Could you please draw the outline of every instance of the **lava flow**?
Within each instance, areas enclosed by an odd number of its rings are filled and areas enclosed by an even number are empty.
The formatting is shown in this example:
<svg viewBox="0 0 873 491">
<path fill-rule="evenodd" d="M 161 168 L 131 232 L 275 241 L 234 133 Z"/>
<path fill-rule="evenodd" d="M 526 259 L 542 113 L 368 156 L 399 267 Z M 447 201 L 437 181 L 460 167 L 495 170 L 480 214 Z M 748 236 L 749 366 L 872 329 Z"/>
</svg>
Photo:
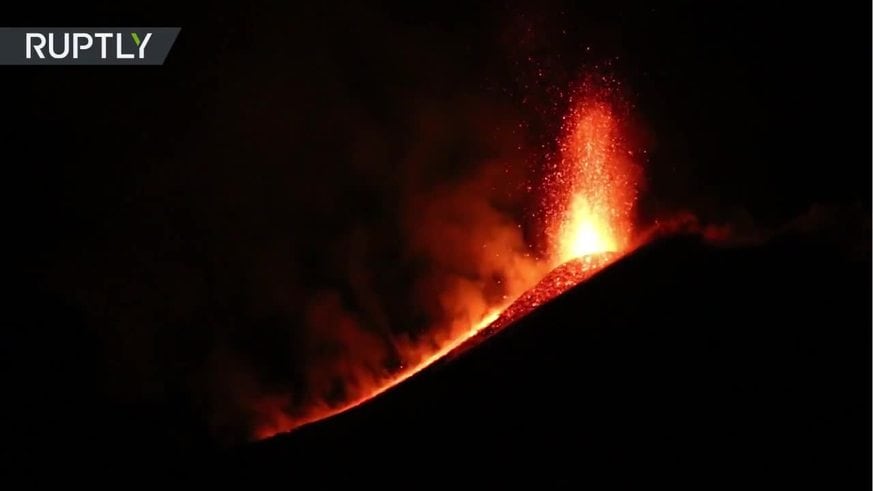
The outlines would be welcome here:
<svg viewBox="0 0 873 491">
<path fill-rule="evenodd" d="M 574 105 L 566 118 L 558 148 L 558 157 L 550 165 L 543 186 L 545 199 L 540 214 L 547 243 L 547 254 L 540 261 L 542 273 L 530 280 L 521 291 L 510 292 L 509 301 L 488 309 L 481 319 L 437 347 L 420 349 L 404 369 L 381 379 L 359 397 L 342 405 L 332 407 L 325 405 L 300 416 L 292 416 L 274 407 L 263 410 L 266 420 L 256 432 L 257 437 L 264 438 L 340 413 L 359 405 L 402 382 L 478 335 L 486 336 L 516 321 L 536 308 L 590 277 L 628 251 L 634 231 L 632 213 L 636 198 L 637 182 L 636 166 L 631 159 L 631 153 L 624 149 L 618 116 L 605 98 L 583 98 Z"/>
</svg>

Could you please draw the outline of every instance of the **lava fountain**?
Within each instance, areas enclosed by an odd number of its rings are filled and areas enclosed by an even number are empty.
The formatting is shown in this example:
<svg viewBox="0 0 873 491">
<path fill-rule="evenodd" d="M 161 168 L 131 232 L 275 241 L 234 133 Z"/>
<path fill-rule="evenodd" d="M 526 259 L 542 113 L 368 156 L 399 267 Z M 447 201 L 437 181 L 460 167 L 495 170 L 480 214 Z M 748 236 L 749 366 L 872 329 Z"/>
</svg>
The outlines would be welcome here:
<svg viewBox="0 0 873 491">
<path fill-rule="evenodd" d="M 623 151 L 617 117 L 608 103 L 594 100 L 584 102 L 572 108 L 560 147 L 560 160 L 547 178 L 547 225 L 553 260 L 560 264 L 580 257 L 607 252 L 616 253 L 628 248 L 633 230 L 631 213 L 636 199 L 636 167 L 629 159 L 631 152 Z"/>
<path fill-rule="evenodd" d="M 548 257 L 550 272 L 503 310 L 496 320 L 485 329 L 486 333 L 494 332 L 514 322 L 536 308 L 590 277 L 629 251 L 634 235 L 633 209 L 636 202 L 640 168 L 632 161 L 633 152 L 625 149 L 619 119 L 607 99 L 585 98 L 570 109 L 560 142 L 558 159 L 553 162 L 545 180 L 543 213 L 549 250 Z"/>
<path fill-rule="evenodd" d="M 542 188 L 543 202 L 537 215 L 547 243 L 545 256 L 539 260 L 542 272 L 520 291 L 512 292 L 504 304 L 492 307 L 478 320 L 438 346 L 415 347 L 406 351 L 415 352 L 401 370 L 380 378 L 352 401 L 336 406 L 325 405 L 311 409 L 304 415 L 292 416 L 268 402 L 260 410 L 263 422 L 256 430 L 256 438 L 263 438 L 341 413 L 374 398 L 465 345 L 471 346 L 489 335 L 519 319 L 541 305 L 590 277 L 627 252 L 634 237 L 633 210 L 637 195 L 638 167 L 632 160 L 633 154 L 624 148 L 620 119 L 608 97 L 588 97 L 576 100 L 565 117 L 556 157 L 548 165 Z"/>
</svg>

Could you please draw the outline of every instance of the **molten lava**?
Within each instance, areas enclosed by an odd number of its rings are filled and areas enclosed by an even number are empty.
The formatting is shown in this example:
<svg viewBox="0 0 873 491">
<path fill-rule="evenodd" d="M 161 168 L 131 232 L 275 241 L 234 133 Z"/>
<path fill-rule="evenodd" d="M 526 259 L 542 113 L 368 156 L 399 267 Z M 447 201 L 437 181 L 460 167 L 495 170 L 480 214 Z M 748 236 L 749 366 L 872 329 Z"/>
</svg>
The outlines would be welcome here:
<svg viewBox="0 0 873 491">
<path fill-rule="evenodd" d="M 623 151 L 616 117 L 608 104 L 600 101 L 589 101 L 574 107 L 560 147 L 560 159 L 547 180 L 547 185 L 553 187 L 548 194 L 547 208 L 549 237 L 553 258 L 559 264 L 583 256 L 605 252 L 620 252 L 628 246 L 633 230 L 631 213 L 636 200 L 635 166 L 628 159 L 629 152 Z"/>
<path fill-rule="evenodd" d="M 257 431 L 256 437 L 262 438 L 340 413 L 361 404 L 409 378 L 480 334 L 479 339 L 505 327 L 596 273 L 628 251 L 634 231 L 632 213 L 636 199 L 637 183 L 636 165 L 630 159 L 632 153 L 624 149 L 618 116 L 606 98 L 584 97 L 570 109 L 559 141 L 558 158 L 551 162 L 544 183 L 544 203 L 540 215 L 543 219 L 548 253 L 541 260 L 544 273 L 533 279 L 520 291 L 514 292 L 504 304 L 491 307 L 480 319 L 442 345 L 419 354 L 400 371 L 382 378 L 355 400 L 333 407 L 326 405 L 294 418 L 272 403 L 260 411 L 267 414 L 264 423 Z"/>
</svg>

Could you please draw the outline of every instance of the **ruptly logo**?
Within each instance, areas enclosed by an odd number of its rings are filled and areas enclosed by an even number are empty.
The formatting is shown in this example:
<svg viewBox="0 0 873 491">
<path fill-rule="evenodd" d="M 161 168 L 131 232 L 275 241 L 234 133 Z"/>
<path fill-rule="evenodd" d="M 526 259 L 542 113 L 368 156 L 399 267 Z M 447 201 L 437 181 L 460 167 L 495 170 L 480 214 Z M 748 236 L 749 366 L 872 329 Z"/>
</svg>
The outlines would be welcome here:
<svg viewBox="0 0 873 491">
<path fill-rule="evenodd" d="M 0 28 L 0 65 L 162 65 L 170 51 L 180 30 L 177 26 L 160 28 Z"/>
</svg>

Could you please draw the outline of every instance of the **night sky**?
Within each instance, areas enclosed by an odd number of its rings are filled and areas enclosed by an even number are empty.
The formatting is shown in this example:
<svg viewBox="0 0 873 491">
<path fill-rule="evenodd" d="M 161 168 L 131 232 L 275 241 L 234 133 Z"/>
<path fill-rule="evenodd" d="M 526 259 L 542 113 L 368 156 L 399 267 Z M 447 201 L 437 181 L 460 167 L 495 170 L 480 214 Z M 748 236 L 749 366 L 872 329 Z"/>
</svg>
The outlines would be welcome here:
<svg viewBox="0 0 873 491">
<path fill-rule="evenodd" d="M 603 71 L 621 82 L 645 152 L 645 188 L 638 208 L 642 223 L 686 209 L 706 223 L 728 223 L 755 230 L 776 228 L 821 206 L 870 215 L 870 11 L 856 3 L 675 2 L 657 7 L 611 2 L 389 3 L 295 6 L 288 2 L 139 3 L 98 2 L 91 8 L 69 6 L 3 15 L 5 26 L 151 25 L 183 28 L 163 67 L 2 67 L 5 224 L 9 263 L 26 275 L 12 284 L 12 317 L 3 334 L 6 422 L 20 455 L 41 455 L 47 441 L 58 440 L 60 450 L 83 440 L 116 443 L 119 430 L 152 443 L 167 455 L 236 441 L 250 429 L 246 398 L 265 388 L 299 393 L 318 349 L 312 345 L 312 312 L 351 312 L 367 319 L 376 336 L 418 329 L 427 319 L 413 299 L 430 291 L 414 281 L 429 268 L 406 255 L 408 236 L 419 232 L 408 220 L 410 207 L 437 185 L 464 181 L 488 163 L 499 162 L 512 171 L 498 185 L 499 207 L 522 222 L 534 198 L 524 191 L 554 143 L 569 88 L 585 74 Z"/>
</svg>

